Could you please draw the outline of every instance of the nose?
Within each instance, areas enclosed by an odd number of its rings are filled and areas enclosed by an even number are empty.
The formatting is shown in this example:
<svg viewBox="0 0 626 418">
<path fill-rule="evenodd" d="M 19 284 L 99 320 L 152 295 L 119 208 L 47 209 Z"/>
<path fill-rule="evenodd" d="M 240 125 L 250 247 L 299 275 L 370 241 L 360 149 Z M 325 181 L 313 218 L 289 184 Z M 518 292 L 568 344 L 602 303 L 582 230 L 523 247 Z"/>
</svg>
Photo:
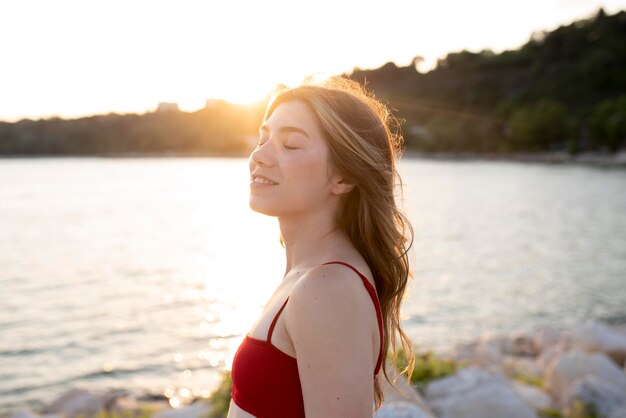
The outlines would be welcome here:
<svg viewBox="0 0 626 418">
<path fill-rule="evenodd" d="M 272 151 L 267 149 L 272 147 L 269 140 L 263 144 L 255 148 L 252 152 L 250 156 L 250 162 L 260 166 L 273 167 L 275 164 L 275 157 Z"/>
</svg>

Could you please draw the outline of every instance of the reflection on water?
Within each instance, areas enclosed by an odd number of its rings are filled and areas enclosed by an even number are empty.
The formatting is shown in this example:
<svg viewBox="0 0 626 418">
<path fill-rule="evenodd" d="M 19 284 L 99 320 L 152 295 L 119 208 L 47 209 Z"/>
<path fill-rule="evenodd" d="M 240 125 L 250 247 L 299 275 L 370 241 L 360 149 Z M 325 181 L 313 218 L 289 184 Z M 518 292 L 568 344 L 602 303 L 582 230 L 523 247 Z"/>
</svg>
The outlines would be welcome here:
<svg viewBox="0 0 626 418">
<path fill-rule="evenodd" d="M 406 195 L 407 209 L 415 223 L 417 232 L 415 273 L 417 278 L 411 289 L 412 297 L 403 305 L 410 318 L 404 322 L 417 344 L 445 346 L 452 340 L 470 339 L 486 331 L 505 332 L 517 329 L 528 330 L 543 322 L 568 326 L 588 318 L 626 322 L 626 288 L 623 284 L 626 274 L 626 172 L 620 169 L 606 170 L 588 167 L 492 162 L 413 162 L 402 167 L 408 184 Z"/>
<path fill-rule="evenodd" d="M 102 388 L 122 387 L 138 394 L 148 391 L 167 394 L 173 407 L 195 396 L 206 396 L 215 387 L 219 371 L 230 367 L 234 352 L 285 271 L 276 221 L 248 210 L 248 176 L 246 159 L 163 159 L 13 159 L 0 161 L 0 407 L 0 411 L 27 404 L 36 407 L 71 387 Z M 488 331 L 503 332 L 545 324 L 568 325 L 589 317 L 626 322 L 626 289 L 626 171 L 583 167 L 493 162 L 438 162 L 407 160 L 400 164 L 405 183 L 405 207 L 417 230 L 413 254 L 415 277 L 403 309 L 405 329 L 418 345 L 442 348 Z"/>
</svg>

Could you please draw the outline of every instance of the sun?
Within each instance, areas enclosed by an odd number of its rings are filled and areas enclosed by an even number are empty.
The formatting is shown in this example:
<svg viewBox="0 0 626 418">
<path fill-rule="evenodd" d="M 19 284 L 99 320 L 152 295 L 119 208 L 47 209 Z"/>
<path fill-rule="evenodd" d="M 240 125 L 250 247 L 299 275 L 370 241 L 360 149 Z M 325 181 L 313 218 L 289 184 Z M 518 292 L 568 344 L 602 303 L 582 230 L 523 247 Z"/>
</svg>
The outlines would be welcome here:
<svg viewBox="0 0 626 418">
<path fill-rule="evenodd" d="M 292 74 L 278 74 L 271 72 L 258 72 L 244 76 L 225 71 L 221 73 L 215 71 L 200 84 L 195 77 L 187 80 L 178 80 L 175 86 L 171 86 L 172 94 L 158 101 L 169 101 L 178 103 L 180 110 L 193 111 L 205 106 L 207 100 L 223 100 L 230 103 L 244 105 L 257 103 L 266 99 L 277 85 L 282 84 L 290 86 L 298 85 L 309 75 L 296 72 Z"/>
</svg>

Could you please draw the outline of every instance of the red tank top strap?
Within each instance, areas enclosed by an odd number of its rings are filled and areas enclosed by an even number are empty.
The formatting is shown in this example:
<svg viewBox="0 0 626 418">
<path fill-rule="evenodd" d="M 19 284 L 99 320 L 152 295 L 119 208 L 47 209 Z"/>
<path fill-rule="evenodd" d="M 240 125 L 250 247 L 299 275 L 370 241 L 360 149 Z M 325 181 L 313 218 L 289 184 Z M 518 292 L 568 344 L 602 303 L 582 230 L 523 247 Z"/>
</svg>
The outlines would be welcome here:
<svg viewBox="0 0 626 418">
<path fill-rule="evenodd" d="M 340 261 L 332 261 L 323 264 L 341 264 L 353 270 L 362 280 L 364 284 L 374 303 L 376 311 L 379 329 L 380 337 L 380 350 L 378 359 L 377 363 L 375 367 L 375 375 L 377 374 L 382 364 L 382 361 L 384 334 L 382 319 L 382 313 L 377 295 L 374 287 L 365 276 L 354 267 L 347 263 Z"/>
<path fill-rule="evenodd" d="M 271 343 L 271 337 L 276 323 L 279 316 L 286 305 L 289 299 L 289 297 L 287 297 L 287 298 L 273 319 L 268 332 L 267 341 L 269 343 Z"/>
</svg>

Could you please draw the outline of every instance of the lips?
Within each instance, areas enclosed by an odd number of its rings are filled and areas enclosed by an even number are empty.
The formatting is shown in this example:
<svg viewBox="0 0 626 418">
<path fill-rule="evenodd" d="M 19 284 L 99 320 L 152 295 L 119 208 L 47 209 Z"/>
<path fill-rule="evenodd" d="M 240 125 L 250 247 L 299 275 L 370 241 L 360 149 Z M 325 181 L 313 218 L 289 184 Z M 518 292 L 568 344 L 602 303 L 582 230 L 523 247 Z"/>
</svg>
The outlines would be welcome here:
<svg viewBox="0 0 626 418">
<path fill-rule="evenodd" d="M 275 181 L 269 177 L 259 174 L 252 174 L 251 177 L 251 182 L 255 184 L 277 185 L 279 183 Z"/>
</svg>

